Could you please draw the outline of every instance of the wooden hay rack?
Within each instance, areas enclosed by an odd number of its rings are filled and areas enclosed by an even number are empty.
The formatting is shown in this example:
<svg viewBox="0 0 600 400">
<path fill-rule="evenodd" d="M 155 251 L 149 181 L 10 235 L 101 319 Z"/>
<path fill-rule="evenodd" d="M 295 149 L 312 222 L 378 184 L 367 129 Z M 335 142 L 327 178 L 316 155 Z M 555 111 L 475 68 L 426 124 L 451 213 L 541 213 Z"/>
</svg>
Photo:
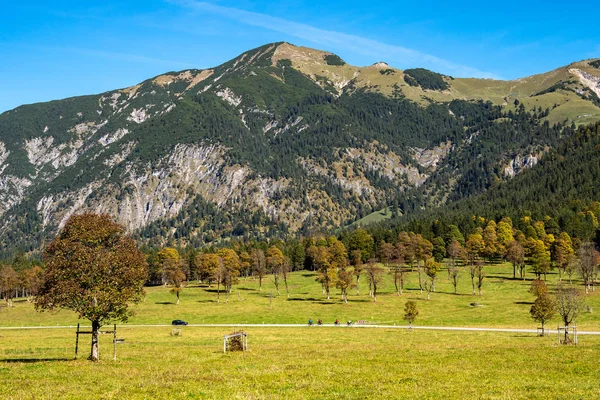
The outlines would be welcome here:
<svg viewBox="0 0 600 400">
<path fill-rule="evenodd" d="M 240 331 L 234 331 L 234 332 L 228 335 L 224 335 L 223 346 L 223 351 L 225 354 L 228 350 L 231 351 L 244 351 L 248 350 L 247 337 L 247 333 L 242 330 Z"/>
</svg>

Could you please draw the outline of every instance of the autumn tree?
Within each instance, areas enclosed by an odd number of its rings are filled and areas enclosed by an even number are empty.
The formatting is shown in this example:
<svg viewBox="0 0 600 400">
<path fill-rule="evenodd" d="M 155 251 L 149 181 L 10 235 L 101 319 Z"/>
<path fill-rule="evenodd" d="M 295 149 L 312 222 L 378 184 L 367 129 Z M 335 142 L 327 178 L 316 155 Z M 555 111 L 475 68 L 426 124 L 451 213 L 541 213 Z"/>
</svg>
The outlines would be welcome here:
<svg viewBox="0 0 600 400">
<path fill-rule="evenodd" d="M 430 293 L 436 291 L 435 285 L 435 281 L 436 277 L 441 268 L 441 264 L 433 259 L 428 259 L 425 263 L 424 267 L 425 273 L 428 277 L 430 281 L 423 283 L 427 293 L 428 301 L 430 298 Z"/>
<path fill-rule="evenodd" d="M 487 257 L 490 262 L 491 263 L 498 252 L 498 243 L 496 231 L 496 225 L 495 221 L 491 220 L 483 231 L 482 236 L 484 243 L 483 255 Z"/>
<path fill-rule="evenodd" d="M 246 281 L 252 270 L 252 259 L 250 255 L 247 251 L 243 251 L 239 253 L 240 267 L 240 276 L 244 276 Z"/>
<path fill-rule="evenodd" d="M 208 283 L 210 288 L 211 283 L 215 280 L 215 270 L 218 268 L 221 261 L 218 255 L 214 253 L 204 253 L 196 256 L 196 266 L 197 264 L 199 278 L 204 282 Z"/>
<path fill-rule="evenodd" d="M 548 287 L 544 281 L 537 279 L 533 281 L 532 282 L 529 289 L 530 293 L 537 297 L 539 297 L 548 293 Z"/>
<path fill-rule="evenodd" d="M 425 265 L 426 260 L 432 257 L 432 253 L 433 247 L 432 243 L 428 239 L 423 238 L 421 234 L 418 234 L 411 237 L 413 244 L 415 257 L 417 261 L 418 276 L 420 289 L 422 294 L 423 284 L 421 274 L 421 267 Z"/>
<path fill-rule="evenodd" d="M 349 264 L 348 261 L 346 248 L 342 242 L 333 237 L 329 237 L 329 252 L 331 256 L 331 269 L 337 273 L 335 283 L 336 287 L 341 290 L 342 298 L 347 305 L 347 292 L 353 285 L 353 274 L 348 268 Z"/>
<path fill-rule="evenodd" d="M 546 334 L 545 333 L 545 323 L 552 319 L 556 312 L 556 302 L 551 296 L 546 293 L 542 293 L 535 301 L 530 310 L 530 314 L 532 318 L 536 321 L 540 322 L 542 326 L 542 335 Z"/>
<path fill-rule="evenodd" d="M 600 259 L 600 253 L 596 249 L 594 243 L 590 242 L 586 242 L 581 245 L 577 252 L 578 260 L 578 271 L 582 278 L 585 288 L 587 294 L 593 285 L 594 278 Z"/>
<path fill-rule="evenodd" d="M 383 270 L 375 260 L 371 259 L 366 265 L 365 272 L 371 288 L 371 292 L 374 302 L 376 302 L 377 294 L 377 289 L 379 284 L 383 278 Z"/>
<path fill-rule="evenodd" d="M 552 247 L 551 256 L 552 260 L 555 264 L 559 272 L 559 281 L 561 281 L 563 273 L 566 271 L 571 256 L 574 255 L 573 243 L 571 238 L 567 232 L 561 232 L 558 236 L 554 242 Z"/>
<path fill-rule="evenodd" d="M 398 241 L 396 245 L 397 251 L 401 253 L 405 261 L 409 266 L 412 272 L 416 261 L 417 244 L 416 235 L 405 232 L 400 232 L 398 236 Z"/>
<path fill-rule="evenodd" d="M 360 294 L 359 289 L 359 285 L 360 277 L 363 272 L 363 267 L 362 254 L 360 250 L 353 250 L 351 253 L 351 260 L 354 270 L 353 268 L 353 273 L 356 278 L 356 285 L 357 295 L 359 295 Z"/>
<path fill-rule="evenodd" d="M 448 270 L 448 275 L 450 279 L 450 269 L 456 267 L 456 260 L 465 258 L 466 254 L 466 251 L 457 239 L 453 239 L 451 243 L 447 246 L 447 254 L 450 258 L 450 267 Z"/>
<path fill-rule="evenodd" d="M 333 251 L 334 253 L 334 262 L 336 263 L 337 271 L 336 286 L 341 292 L 344 303 L 348 304 L 347 295 L 347 291 L 354 286 L 353 279 L 353 272 L 348 267 L 348 261 L 346 256 L 346 252 L 342 242 L 339 242 L 339 245 L 336 245 L 337 249 Z"/>
<path fill-rule="evenodd" d="M 272 276 L 273 281 L 278 295 L 280 295 L 280 291 L 279 287 L 282 270 L 285 260 L 283 253 L 279 248 L 275 246 L 271 246 L 267 251 L 266 258 L 266 262 L 267 268 L 269 272 Z"/>
<path fill-rule="evenodd" d="M 286 291 L 286 295 L 288 299 L 290 297 L 288 281 L 290 272 L 292 267 L 290 259 L 286 256 L 284 256 L 284 261 L 281 270 L 282 277 L 284 282 L 284 284 Z"/>
<path fill-rule="evenodd" d="M 6 302 L 8 307 L 12 307 L 15 296 L 16 291 L 19 284 L 19 278 L 17 273 L 12 266 L 5 265 L 0 268 L 0 292 L 2 296 Z"/>
<path fill-rule="evenodd" d="M 166 258 L 163 262 L 162 274 L 165 284 L 171 286 L 170 292 L 176 295 L 177 299 L 176 304 L 178 305 L 180 301 L 180 295 L 184 288 L 186 280 L 186 276 L 182 268 L 181 262 L 177 262 L 172 258 Z"/>
<path fill-rule="evenodd" d="M 480 257 L 480 255 L 484 253 L 486 245 L 481 234 L 477 233 L 469 235 L 468 239 L 466 243 L 466 247 L 468 258 L 469 264 L 473 265 L 475 261 Z"/>
<path fill-rule="evenodd" d="M 404 245 L 402 243 L 398 243 L 395 247 L 393 253 L 393 266 L 390 272 L 392 274 L 396 292 L 399 296 L 403 293 L 404 281 L 404 275 L 405 249 Z"/>
<path fill-rule="evenodd" d="M 148 273 L 145 255 L 138 250 L 134 240 L 125 235 L 125 228 L 112 220 L 109 215 L 85 214 L 72 216 L 58 235 L 47 247 L 44 252 L 45 267 L 42 284 L 35 299 L 36 310 L 69 309 L 77 313 L 79 317 L 91 320 L 92 326 L 91 361 L 99 361 L 98 337 L 100 326 L 111 321 L 126 321 L 131 314 L 128 306 L 137 303 L 144 297 L 143 285 Z"/>
<path fill-rule="evenodd" d="M 161 280 L 163 285 L 168 285 L 168 277 L 165 275 L 167 271 L 165 267 L 167 264 L 172 267 L 172 266 L 180 263 L 180 256 L 177 249 L 170 247 L 166 247 L 157 252 L 157 257 L 159 262 L 161 275 Z"/>
<path fill-rule="evenodd" d="M 387 268 L 388 267 L 390 262 L 393 258 L 395 249 L 393 245 L 384 241 L 382 241 L 379 247 L 378 255 L 379 257 L 380 262 Z"/>
<path fill-rule="evenodd" d="M 457 266 L 452 266 L 454 267 L 449 268 L 450 274 L 450 280 L 452 284 L 454 289 L 454 293 L 457 294 L 457 286 L 460 278 L 459 269 Z"/>
<path fill-rule="evenodd" d="M 233 249 L 223 248 L 218 250 L 217 254 L 221 258 L 223 267 L 222 280 L 221 282 L 224 287 L 226 295 L 226 303 L 228 303 L 228 298 L 233 289 L 233 285 L 238 282 L 238 278 L 240 274 L 241 263 L 239 257 Z"/>
<path fill-rule="evenodd" d="M 482 296 L 482 287 L 485 276 L 484 265 L 483 263 L 480 259 L 475 265 L 475 274 L 477 278 L 477 285 L 479 296 Z"/>
<path fill-rule="evenodd" d="M 564 343 L 566 344 L 570 343 L 569 328 L 584 308 L 585 304 L 584 297 L 578 289 L 571 287 L 559 286 L 556 295 L 556 309 L 562 320 L 565 326 L 565 330 Z"/>
<path fill-rule="evenodd" d="M 267 275 L 267 266 L 265 254 L 262 249 L 255 249 L 251 252 L 253 275 L 259 278 L 259 290 L 262 291 L 262 282 L 263 278 Z"/>
<path fill-rule="evenodd" d="M 22 274 L 22 283 L 26 291 L 28 298 L 29 302 L 33 296 L 37 295 L 39 289 L 42 283 L 43 271 L 41 267 L 36 265 L 31 268 L 24 270 Z"/>
<path fill-rule="evenodd" d="M 513 231 L 512 221 L 508 218 L 504 218 L 498 223 L 496 227 L 497 247 L 497 252 L 499 256 L 503 259 L 505 259 L 508 249 L 510 243 L 514 240 Z"/>
<path fill-rule="evenodd" d="M 211 278 L 217 283 L 217 302 L 220 303 L 220 298 L 221 286 L 223 281 L 227 279 L 227 270 L 225 266 L 221 257 L 214 253 L 216 264 L 214 269 L 212 269 L 212 274 Z"/>
<path fill-rule="evenodd" d="M 410 327 L 412 328 L 412 325 L 419 313 L 417 307 L 417 303 L 414 301 L 410 300 L 405 303 L 404 312 L 404 319 L 408 322 Z"/>
<path fill-rule="evenodd" d="M 525 255 L 525 251 L 523 246 L 517 241 L 513 240 L 507 245 L 506 254 L 506 258 L 512 263 L 513 267 L 513 278 L 516 278 L 516 273 L 517 267 L 520 271 L 520 275 L 521 279 L 524 279 Z"/>
</svg>

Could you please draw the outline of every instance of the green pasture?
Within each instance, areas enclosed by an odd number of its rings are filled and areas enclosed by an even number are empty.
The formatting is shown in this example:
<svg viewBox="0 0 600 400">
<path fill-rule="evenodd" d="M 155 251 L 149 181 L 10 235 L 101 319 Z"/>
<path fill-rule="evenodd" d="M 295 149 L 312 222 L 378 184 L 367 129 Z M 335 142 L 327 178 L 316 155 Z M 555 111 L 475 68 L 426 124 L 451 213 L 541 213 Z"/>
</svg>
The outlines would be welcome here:
<svg viewBox="0 0 600 400">
<path fill-rule="evenodd" d="M 284 398 L 291 399 L 437 398 L 452 399 L 477 398 L 487 399 L 546 398 L 565 399 L 600 397 L 597 372 L 600 336 L 580 336 L 579 346 L 556 345 L 556 336 L 541 337 L 524 333 L 456 332 L 422 330 L 303 326 L 282 328 L 268 327 L 248 327 L 250 351 L 223 355 L 221 338 L 233 328 L 183 326 L 181 337 L 171 336 L 172 327 L 139 327 L 120 324 L 117 335 L 126 342 L 117 345 L 118 359 L 112 362 L 112 335 L 100 335 L 100 363 L 91 363 L 85 360 L 89 352 L 89 336 L 81 336 L 79 359 L 74 361 L 75 329 L 6 329 L 19 326 L 73 325 L 79 322 L 73 312 L 39 313 L 23 298 L 12 308 L 0 308 L 0 384 L 0 399 L 104 398 L 109 399 L 163 398 L 258 399 Z M 533 276 L 524 281 L 512 278 L 512 267 L 505 265 L 487 265 L 482 296 L 472 295 L 468 269 L 462 269 L 458 295 L 454 294 L 444 269 L 437 278 L 437 291 L 429 299 L 418 291 L 416 271 L 408 274 L 405 294 L 395 295 L 391 276 L 386 275 L 376 303 L 369 297 L 367 284 L 362 277 L 360 296 L 353 290 L 347 306 L 334 288 L 331 301 L 326 301 L 312 271 L 301 271 L 291 274 L 289 300 L 282 285 L 279 297 L 270 279 L 265 279 L 263 291 L 258 291 L 258 280 L 241 278 L 225 304 L 225 294 L 217 304 L 216 288 L 191 282 L 184 291 L 179 306 L 166 287 L 148 287 L 145 301 L 135 307 L 136 314 L 129 324 L 169 324 L 175 317 L 193 323 L 305 323 L 310 318 L 328 323 L 352 319 L 391 325 L 403 324 L 402 311 L 407 300 L 417 300 L 419 310 L 418 325 L 534 328 L 538 326 L 528 315 L 534 296 L 527 292 Z M 591 312 L 583 313 L 578 321 L 579 330 L 600 330 L 598 290 L 586 296 Z M 558 276 L 550 274 L 547 281 L 553 289 Z M 548 325 L 555 328 L 558 323 L 556 319 Z"/>
<path fill-rule="evenodd" d="M 78 398 L 118 399 L 157 398 L 188 399 L 200 398 L 223 399 L 310 399 L 423 398 L 458 399 L 472 398 L 489 399 L 561 399 L 594 398 L 600 396 L 597 373 L 599 337 L 585 336 L 578 346 L 562 346 L 555 343 L 555 337 L 538 337 L 528 334 L 508 334 L 443 332 L 314 326 L 293 328 L 249 328 L 249 352 L 222 354 L 222 336 L 231 330 L 226 328 L 185 327 L 181 337 L 170 336 L 171 327 L 145 328 L 120 328 L 119 336 L 125 338 L 125 344 L 118 344 L 118 360 L 112 361 L 111 335 L 102 335 L 100 346 L 101 361 L 96 364 L 81 358 L 73 361 L 74 331 L 65 329 L 39 330 L 0 330 L 0 399 L 63 399 Z"/>
<path fill-rule="evenodd" d="M 391 275 L 385 273 L 384 281 L 378 290 L 377 303 L 371 299 L 365 277 L 361 278 L 359 296 L 354 288 L 349 291 L 349 303 L 344 305 L 337 289 L 332 288 L 330 301 L 326 300 L 319 283 L 315 281 L 316 273 L 309 271 L 294 272 L 289 279 L 289 299 L 282 281 L 278 296 L 270 276 L 264 279 L 262 292 L 258 290 L 258 279 L 242 277 L 230 294 L 228 304 L 222 291 L 218 304 L 216 285 L 209 286 L 192 282 L 182 292 L 180 305 L 175 304 L 176 298 L 167 287 L 149 287 L 144 302 L 134 307 L 135 315 L 129 320 L 130 324 L 168 324 L 174 319 L 183 319 L 192 324 L 211 323 L 306 323 L 310 317 L 316 322 L 320 317 L 325 323 L 332 323 L 336 318 L 341 321 L 360 320 L 381 324 L 403 324 L 403 310 L 406 300 L 417 300 L 419 313 L 415 325 L 533 328 L 539 325 L 528 316 L 535 297 L 528 292 L 533 275 L 529 273 L 525 281 L 512 278 L 512 267 L 508 264 L 485 266 L 486 276 L 483 286 L 483 296 L 472 295 L 471 283 L 468 268 L 461 267 L 458 294 L 454 294 L 445 269 L 441 270 L 436 280 L 437 291 L 431 294 L 431 300 L 427 300 L 426 292 L 420 293 L 416 269 L 406 275 L 405 292 L 399 297 L 395 292 Z M 61 325 L 76 325 L 78 321 L 75 314 L 67 310 L 39 313 L 24 299 L 19 299 L 12 308 L 0 307 L 0 326 Z M 577 322 L 581 330 L 600 330 L 600 289 L 586 296 L 590 312 L 583 312 Z M 558 279 L 557 274 L 551 273 L 547 278 L 552 291 Z M 555 328 L 559 319 L 555 319 L 548 325 Z M 580 285 L 580 281 L 574 281 L 573 285 Z"/>
</svg>

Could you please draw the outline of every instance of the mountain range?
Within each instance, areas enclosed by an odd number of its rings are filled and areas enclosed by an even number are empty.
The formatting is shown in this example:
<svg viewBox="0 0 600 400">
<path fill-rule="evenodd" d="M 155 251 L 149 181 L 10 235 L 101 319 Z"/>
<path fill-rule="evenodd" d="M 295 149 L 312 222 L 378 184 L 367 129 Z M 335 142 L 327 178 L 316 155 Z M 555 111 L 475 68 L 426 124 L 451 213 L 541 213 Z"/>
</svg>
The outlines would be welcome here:
<svg viewBox="0 0 600 400">
<path fill-rule="evenodd" d="M 398 216 L 424 209 L 432 209 L 476 196 L 531 169 L 579 126 L 600 122 L 600 60 L 583 60 L 546 73 L 511 81 L 451 77 L 420 68 L 398 70 L 381 61 L 366 67 L 353 67 L 333 53 L 282 43 L 269 44 L 247 52 L 215 68 L 169 72 L 128 88 L 109 92 L 17 107 L 0 115 L 0 252 L 6 256 L 18 249 L 36 252 L 74 213 L 85 211 L 109 213 L 144 244 L 161 245 L 167 242 L 197 246 L 233 237 L 258 238 L 328 231 L 347 226 L 389 206 Z"/>
</svg>

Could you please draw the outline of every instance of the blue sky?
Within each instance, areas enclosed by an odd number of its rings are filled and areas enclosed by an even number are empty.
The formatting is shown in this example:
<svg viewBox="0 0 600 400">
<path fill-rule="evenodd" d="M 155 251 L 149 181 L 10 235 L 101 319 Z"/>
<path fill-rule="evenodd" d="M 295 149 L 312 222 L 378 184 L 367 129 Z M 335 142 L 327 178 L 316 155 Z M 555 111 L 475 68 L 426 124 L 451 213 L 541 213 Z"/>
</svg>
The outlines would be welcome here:
<svg viewBox="0 0 600 400">
<path fill-rule="evenodd" d="M 443 2 L 423 1 L 311 1 L 295 0 L 282 2 L 221 0 L 202 2 L 192 0 L 92 1 L 53 0 L 41 1 L 2 2 L 0 9 L 0 113 L 22 104 L 100 92 L 128 86 L 168 71 L 216 66 L 247 50 L 270 42 L 283 41 L 334 52 L 352 65 L 369 65 L 377 61 L 385 61 L 397 68 L 423 67 L 455 76 L 469 76 L 511 79 L 548 71 L 576 60 L 600 57 L 600 32 L 594 19 L 600 11 L 598 1 L 581 1 L 567 8 L 563 1 Z"/>
</svg>

